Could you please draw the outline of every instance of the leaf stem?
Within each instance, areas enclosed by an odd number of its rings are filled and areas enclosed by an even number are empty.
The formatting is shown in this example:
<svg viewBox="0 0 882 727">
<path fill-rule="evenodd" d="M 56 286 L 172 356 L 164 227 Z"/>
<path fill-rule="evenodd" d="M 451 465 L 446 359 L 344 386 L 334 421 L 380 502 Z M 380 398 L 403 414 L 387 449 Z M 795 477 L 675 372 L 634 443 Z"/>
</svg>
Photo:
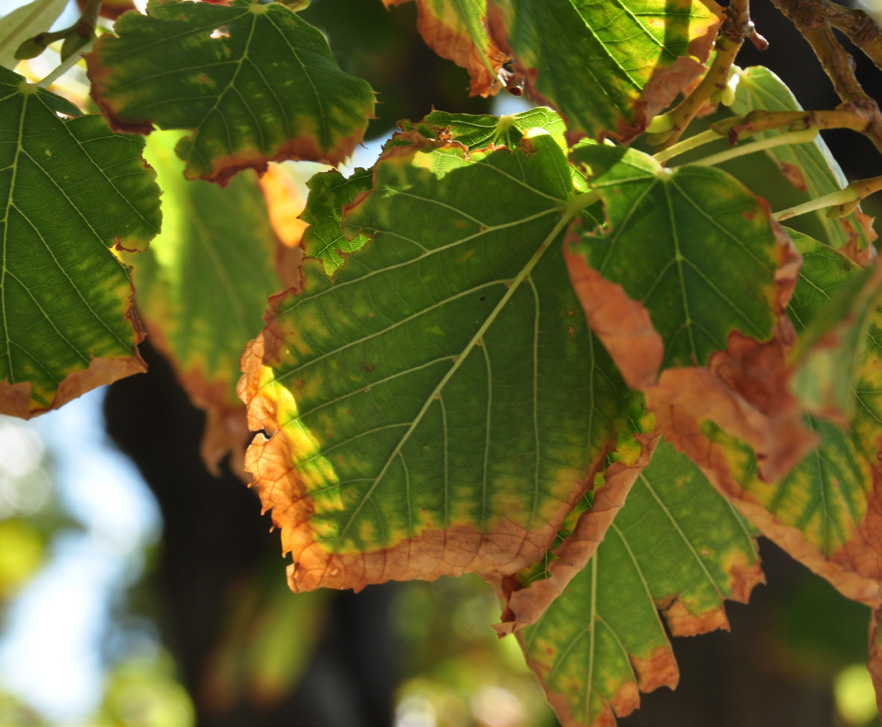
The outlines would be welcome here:
<svg viewBox="0 0 882 727">
<path fill-rule="evenodd" d="M 652 156 L 657 161 L 662 163 L 673 157 L 725 137 L 725 134 L 721 134 L 712 128 L 667 147 Z"/>
<path fill-rule="evenodd" d="M 37 85 L 44 88 L 47 88 L 72 67 L 78 63 L 84 53 L 88 52 L 91 48 L 94 41 L 90 41 L 76 53 L 69 56 L 64 60 L 44 78 L 37 82 Z"/>
<path fill-rule="evenodd" d="M 806 202 L 773 214 L 773 216 L 777 221 L 781 221 L 810 212 L 826 208 L 833 208 L 828 211 L 828 217 L 838 217 L 852 213 L 861 200 L 874 193 L 882 190 L 882 175 L 875 177 L 853 182 L 843 189 Z"/>
<path fill-rule="evenodd" d="M 734 147 L 698 160 L 691 162 L 692 165 L 710 166 L 749 154 L 783 145 L 807 143 L 813 141 L 817 137 L 819 132 L 815 126 L 800 130 L 784 133 L 739 146 Z"/>
</svg>

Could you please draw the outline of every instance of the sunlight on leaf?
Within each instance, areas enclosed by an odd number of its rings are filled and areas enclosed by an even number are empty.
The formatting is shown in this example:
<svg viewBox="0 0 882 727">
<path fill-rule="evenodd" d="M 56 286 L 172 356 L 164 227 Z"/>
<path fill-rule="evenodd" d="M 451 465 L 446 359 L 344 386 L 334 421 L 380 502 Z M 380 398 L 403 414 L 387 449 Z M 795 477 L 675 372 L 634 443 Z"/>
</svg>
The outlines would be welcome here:
<svg viewBox="0 0 882 727">
<path fill-rule="evenodd" d="M 521 150 L 466 154 L 462 145 L 430 141 L 413 132 L 389 146 L 377 166 L 375 187 L 349 207 L 343 222 L 348 235 L 367 234 L 373 238 L 328 280 L 320 261 L 306 261 L 303 294 L 276 296 L 266 330 L 246 350 L 240 394 L 248 402 L 251 429 L 265 429 L 272 437 L 257 436 L 248 453 L 248 466 L 294 560 L 288 576 L 295 591 L 325 586 L 358 588 L 387 580 L 476 572 L 487 574 L 512 573 L 539 558 L 553 540 L 566 513 L 585 492 L 591 467 L 617 437 L 630 399 L 601 346 L 589 332 L 574 293 L 569 289 L 560 249 L 567 216 L 565 202 L 571 193 L 564 155 L 549 135 L 532 139 L 530 155 Z"/>
</svg>

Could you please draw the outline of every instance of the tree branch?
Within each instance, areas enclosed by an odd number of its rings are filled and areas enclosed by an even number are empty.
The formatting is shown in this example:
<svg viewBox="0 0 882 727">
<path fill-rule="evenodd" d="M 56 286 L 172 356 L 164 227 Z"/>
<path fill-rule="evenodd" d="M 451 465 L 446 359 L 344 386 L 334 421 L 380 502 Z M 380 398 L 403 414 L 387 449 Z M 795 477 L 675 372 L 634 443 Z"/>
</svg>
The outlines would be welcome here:
<svg viewBox="0 0 882 727">
<path fill-rule="evenodd" d="M 814 52 L 831 81 L 843 104 L 839 109 L 846 109 L 863 116 L 868 120 L 862 133 L 872 141 L 878 150 L 882 151 L 882 115 L 875 100 L 866 94 L 854 74 L 854 59 L 842 46 L 833 34 L 830 18 L 824 13 L 823 4 L 827 0 L 771 0 L 774 5 L 792 22 L 811 46 Z"/>
<path fill-rule="evenodd" d="M 882 69 L 882 32 L 874 20 L 864 11 L 843 6 L 828 0 L 810 0 L 804 4 L 811 6 L 816 6 L 814 12 L 826 16 L 832 26 L 843 32 L 855 46 L 859 48 L 878 68 Z"/>
</svg>

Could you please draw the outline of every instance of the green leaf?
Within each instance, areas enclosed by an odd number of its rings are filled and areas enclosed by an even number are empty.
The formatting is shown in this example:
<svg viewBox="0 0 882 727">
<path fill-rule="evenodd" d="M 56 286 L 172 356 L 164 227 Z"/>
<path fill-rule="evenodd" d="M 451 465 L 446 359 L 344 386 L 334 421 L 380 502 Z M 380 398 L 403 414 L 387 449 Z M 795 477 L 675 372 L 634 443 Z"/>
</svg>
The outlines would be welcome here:
<svg viewBox="0 0 882 727">
<path fill-rule="evenodd" d="M 809 236 L 791 229 L 786 229 L 803 259 L 799 277 L 792 296 L 788 304 L 787 311 L 796 331 L 802 333 L 822 307 L 831 300 L 837 290 L 853 275 L 859 272 L 860 268 L 847 257 L 828 246 Z"/>
<path fill-rule="evenodd" d="M 562 118 L 552 109 L 545 107 L 537 107 L 523 112 L 498 116 L 488 115 L 456 114 L 435 110 L 424 118 L 424 123 L 417 127 L 421 133 L 432 138 L 455 140 L 467 146 L 470 150 L 481 149 L 494 145 L 516 148 L 528 131 L 534 134 L 545 132 L 549 134 L 566 154 L 570 151 L 566 136 L 567 127 Z M 571 164 L 569 168 L 576 192 L 588 192 L 588 184 L 582 172 Z M 588 223 L 596 224 L 603 220 L 601 206 L 597 204 L 584 213 Z M 595 144 L 593 140 L 583 139 L 580 144 Z"/>
<path fill-rule="evenodd" d="M 593 557 L 535 624 L 518 632 L 518 638 L 529 663 L 545 689 L 563 724 L 592 726 L 613 724 L 613 714 L 624 717 L 639 706 L 639 691 L 650 691 L 662 685 L 675 687 L 679 677 L 677 664 L 657 610 L 662 610 L 672 635 L 692 635 L 729 626 L 724 609 L 724 599 L 746 602 L 753 586 L 762 580 L 755 543 L 744 522 L 708 482 L 697 466 L 667 443 L 660 444 L 648 468 L 637 477 L 623 508 L 619 511 Z"/>
<path fill-rule="evenodd" d="M 0 65 L 12 71 L 19 62 L 15 55 L 17 50 L 24 42 L 38 34 L 48 30 L 66 7 L 68 0 L 34 0 L 26 5 L 19 7 L 0 18 Z"/>
<path fill-rule="evenodd" d="M 424 118 L 424 122 L 440 132 L 444 132 L 444 137 L 458 141 L 472 150 L 485 148 L 491 145 L 498 145 L 513 148 L 517 147 L 526 132 L 531 129 L 542 129 L 551 135 L 565 153 L 568 147 L 565 137 L 566 125 L 561 117 L 551 109 L 546 107 L 537 107 L 518 113 L 501 116 L 452 113 L 435 110 Z"/>
<path fill-rule="evenodd" d="M 107 248 L 143 250 L 160 228 L 159 190 L 141 157 L 142 139 L 113 134 L 96 114 L 63 121 L 58 112 L 67 113 L 71 104 L 4 69 L 0 69 L 0 194 L 5 211 L 0 231 L 3 264 L 0 273 L 0 411 L 25 417 L 58 406 L 92 388 L 145 369 L 135 347 L 142 334 L 131 316 L 131 286 L 128 271 Z"/>
<path fill-rule="evenodd" d="M 489 0 L 490 29 L 502 49 L 515 54 L 515 68 L 526 81 L 528 94 L 535 100 L 553 105 L 578 129 L 593 137 L 610 136 L 625 141 L 641 133 L 654 115 L 662 111 L 703 68 L 700 62 L 706 61 L 718 25 L 716 4 L 689 0 L 625 0 L 613 4 L 572 0 Z"/>
<path fill-rule="evenodd" d="M 882 299 L 882 267 L 877 265 L 872 268 L 858 271 L 845 279 L 831 300 L 815 316 L 798 340 L 792 355 L 798 361 L 793 380 L 793 388 L 806 410 L 846 424 L 853 414 L 855 380 L 862 363 L 858 355 L 865 345 L 870 324 Z"/>
<path fill-rule="evenodd" d="M 273 438 L 258 435 L 248 452 L 248 466 L 295 562 L 288 575 L 295 591 L 327 586 L 360 588 L 370 582 L 473 572 L 496 575 L 515 572 L 547 551 L 568 511 L 584 494 L 592 467 L 625 420 L 630 398 L 604 350 L 588 330 L 561 256 L 562 233 L 574 212 L 565 157 L 549 135 L 530 140 L 531 150 L 467 154 L 461 145 L 426 141 L 389 147 L 376 166 L 374 190 L 349 209 L 343 230 L 373 237 L 329 280 L 319 261 L 305 261 L 303 294 L 277 298 L 265 332 L 246 349 L 240 393 L 249 404 L 251 429 L 264 428 Z"/>
<path fill-rule="evenodd" d="M 308 183 L 310 193 L 301 216 L 309 225 L 303 233 L 302 244 L 306 256 L 322 261 L 326 273 L 330 275 L 343 265 L 344 259 L 341 254 L 346 254 L 359 250 L 369 239 L 364 235 L 356 235 L 351 241 L 345 238 L 340 229 L 343 207 L 353 201 L 357 195 L 371 189 L 373 173 L 369 170 L 358 168 L 350 177 L 345 178 L 335 170 L 314 175 Z"/>
<path fill-rule="evenodd" d="M 195 404 L 207 410 L 208 418 L 203 443 L 203 456 L 212 468 L 229 448 L 242 455 L 247 432 L 244 407 L 235 392 L 240 375 L 239 360 L 243 342 L 251 339 L 263 328 L 262 314 L 269 296 L 284 286 L 275 271 L 276 241 L 268 219 L 264 197 L 253 173 L 236 177 L 225 189 L 203 181 L 186 181 L 181 174 L 183 166 L 174 153 L 174 132 L 160 132 L 150 136 L 145 153 L 164 192 L 164 227 L 145 253 L 128 258 L 134 269 L 138 309 L 152 340 L 172 362 L 183 386 Z"/>
<path fill-rule="evenodd" d="M 280 3 L 261 4 L 235 0 L 231 6 L 186 2 L 150 3 L 147 15 L 127 13 L 114 25 L 118 37 L 103 35 L 88 58 L 92 94 L 116 128 L 149 134 L 154 124 L 163 129 L 184 129 L 194 132 L 180 141 L 177 154 L 186 162 L 185 176 L 224 183 L 244 167 L 264 171 L 270 160 L 299 159 L 337 164 L 349 156 L 362 138 L 374 108 L 374 95 L 367 82 L 343 72 L 335 62 L 323 34 Z"/>
<path fill-rule="evenodd" d="M 789 205 L 791 206 L 838 191 L 847 185 L 847 179 L 822 138 L 819 134 L 811 143 L 778 146 L 765 151 L 796 189 L 798 194 Z M 771 111 L 799 111 L 803 110 L 787 86 L 770 70 L 761 66 L 755 66 L 742 70 L 737 68 L 738 80 L 735 100 L 730 111 L 743 117 L 756 108 Z M 858 211 L 837 219 L 828 218 L 825 210 L 818 210 L 806 216 L 813 228 L 805 230 L 835 248 L 840 248 L 855 239 L 857 250 L 864 250 L 876 236 L 871 233 L 866 215 Z M 777 130 L 755 135 L 757 139 L 778 135 Z"/>
<path fill-rule="evenodd" d="M 604 203 L 609 226 L 597 232 L 586 231 L 580 243 L 571 246 L 571 252 L 582 255 L 605 280 L 621 286 L 628 297 L 644 306 L 665 347 L 661 368 L 706 364 L 711 353 L 725 349 L 730 332 L 739 331 L 761 340 L 769 337 L 776 319 L 777 292 L 775 274 L 785 257 L 765 205 L 729 174 L 709 167 L 685 166 L 670 171 L 641 151 L 597 145 L 578 148 L 573 157 L 591 167 L 590 184 Z M 627 351 L 624 356 L 613 355 L 623 372 L 634 353 Z"/>
<path fill-rule="evenodd" d="M 418 29 L 425 42 L 440 56 L 451 60 L 468 71 L 471 79 L 471 95 L 487 96 L 496 93 L 501 87 L 497 77 L 502 66 L 509 58 L 488 35 L 486 28 L 487 0 L 416 0 L 419 14 Z M 386 7 L 401 5 L 408 0 L 383 0 Z"/>
</svg>

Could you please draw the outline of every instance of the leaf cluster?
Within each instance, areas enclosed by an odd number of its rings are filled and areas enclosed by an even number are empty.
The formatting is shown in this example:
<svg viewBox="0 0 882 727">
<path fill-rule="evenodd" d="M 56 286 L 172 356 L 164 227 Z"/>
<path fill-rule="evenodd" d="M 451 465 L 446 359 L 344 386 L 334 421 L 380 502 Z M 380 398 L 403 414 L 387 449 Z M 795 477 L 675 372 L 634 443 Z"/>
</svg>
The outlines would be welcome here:
<svg viewBox="0 0 882 727">
<path fill-rule="evenodd" d="M 230 451 L 279 528 L 294 592 L 477 572 L 503 604 L 498 633 L 514 635 L 564 725 L 607 725 L 639 706 L 640 692 L 677 684 L 679 673 L 668 637 L 728 627 L 725 600 L 746 601 L 762 576 L 755 538 L 764 534 L 849 597 L 872 607 L 870 672 L 882 682 L 878 623 L 882 553 L 882 279 L 872 222 L 859 203 L 882 186 L 882 177 L 848 182 L 817 132 L 846 127 L 878 143 L 881 120 L 849 68 L 831 26 L 858 37 L 858 13 L 818 0 L 791 14 L 843 98 L 837 109 L 804 110 L 771 70 L 733 65 L 744 41 L 760 44 L 745 0 L 652 0 L 586 4 L 572 0 L 418 0 L 418 32 L 432 49 L 468 71 L 471 95 L 524 94 L 536 107 L 502 117 L 437 111 L 400 124 L 373 166 L 344 176 L 336 169 L 363 140 L 377 100 L 369 84 L 339 65 L 323 33 L 300 14 L 304 3 L 158 1 L 121 15 L 85 56 L 89 91 L 101 114 L 91 114 L 11 70 L 46 35 L 59 4 L 38 0 L 0 21 L 0 245 L 0 411 L 26 417 L 54 409 L 87 390 L 145 369 L 136 348 L 146 332 L 172 361 L 192 400 L 209 413 L 202 454 L 212 468 Z M 770 170 L 763 192 L 737 172 L 741 156 Z M 98 5 L 88 2 L 82 21 L 94 23 Z M 875 61 L 876 46 L 857 44 Z"/>
</svg>

